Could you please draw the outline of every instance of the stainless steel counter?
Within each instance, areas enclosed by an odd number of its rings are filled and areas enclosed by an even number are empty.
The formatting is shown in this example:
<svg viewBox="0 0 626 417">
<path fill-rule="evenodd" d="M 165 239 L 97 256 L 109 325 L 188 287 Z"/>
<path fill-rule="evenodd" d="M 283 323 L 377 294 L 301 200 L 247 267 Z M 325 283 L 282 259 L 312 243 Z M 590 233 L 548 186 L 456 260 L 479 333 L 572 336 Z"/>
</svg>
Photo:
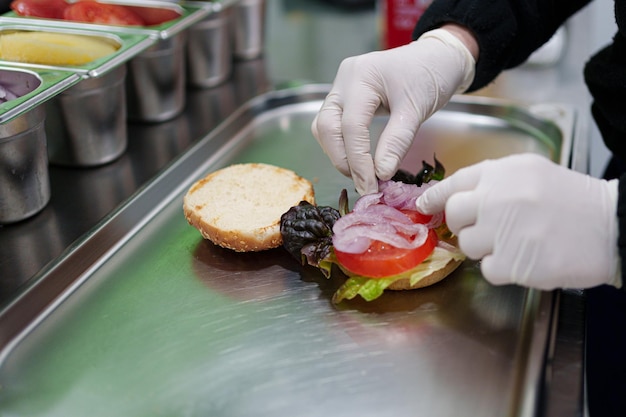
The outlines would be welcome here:
<svg viewBox="0 0 626 417">
<path fill-rule="evenodd" d="M 109 164 L 95 168 L 71 168 L 55 166 L 50 166 L 51 188 L 51 201 L 44 210 L 35 216 L 19 223 L 0 227 L 0 302 L 7 303 L 19 287 L 28 283 L 48 262 L 52 261 L 69 248 L 78 239 L 152 178 L 164 167 L 196 141 L 207 133 L 247 100 L 269 88 L 265 68 L 265 60 L 240 62 L 236 67 L 232 79 L 222 85 L 212 89 L 188 91 L 187 106 L 181 115 L 169 121 L 156 124 L 129 124 L 129 144 L 127 152 L 119 159 Z"/>
<path fill-rule="evenodd" d="M 100 168 L 82 169 L 51 167 L 52 201 L 40 214 L 24 222 L 0 228 L 0 302 L 5 305 L 37 278 L 38 274 L 51 262 L 66 253 L 103 219 L 120 209 L 127 200 L 192 145 L 205 136 L 237 108 L 251 98 L 274 87 L 287 84 L 331 81 L 341 60 L 347 56 L 375 49 L 377 45 L 376 15 L 374 10 L 338 8 L 322 1 L 268 0 L 266 52 L 261 60 L 237 62 L 232 78 L 219 87 L 203 90 L 190 90 L 186 108 L 183 114 L 168 122 L 157 124 L 129 124 L 129 149 L 121 159 Z M 561 316 L 552 347 L 555 355 L 546 368 L 550 375 L 544 388 L 539 414 L 550 416 L 580 415 L 582 400 L 582 299 L 579 293 L 562 293 L 557 307 Z M 559 101 L 575 104 L 584 119 L 587 99 L 577 68 L 581 61 L 581 49 L 570 48 L 559 65 L 546 68 L 525 67 L 508 73 L 479 94 L 511 98 L 532 102 Z M 586 169 L 585 149 L 581 149 L 578 169 Z"/>
</svg>

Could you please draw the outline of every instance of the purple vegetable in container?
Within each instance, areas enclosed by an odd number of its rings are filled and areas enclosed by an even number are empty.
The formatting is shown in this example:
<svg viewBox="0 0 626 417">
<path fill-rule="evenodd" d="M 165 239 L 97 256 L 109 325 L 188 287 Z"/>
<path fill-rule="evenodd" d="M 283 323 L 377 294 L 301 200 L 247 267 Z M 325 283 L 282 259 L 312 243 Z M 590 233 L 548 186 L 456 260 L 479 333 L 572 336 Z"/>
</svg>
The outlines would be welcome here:
<svg viewBox="0 0 626 417">
<path fill-rule="evenodd" d="M 13 92 L 8 88 L 4 85 L 0 84 L 0 103 L 4 103 L 11 100 L 18 98 L 20 96 Z"/>
</svg>

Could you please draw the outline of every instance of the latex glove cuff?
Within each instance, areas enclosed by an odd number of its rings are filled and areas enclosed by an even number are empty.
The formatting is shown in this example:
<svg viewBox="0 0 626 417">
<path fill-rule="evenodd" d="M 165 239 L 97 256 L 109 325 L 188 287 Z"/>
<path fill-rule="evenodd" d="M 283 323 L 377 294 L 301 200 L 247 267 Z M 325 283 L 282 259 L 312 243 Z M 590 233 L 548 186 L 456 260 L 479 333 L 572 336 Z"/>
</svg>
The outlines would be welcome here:
<svg viewBox="0 0 626 417">
<path fill-rule="evenodd" d="M 615 272 L 612 278 L 608 283 L 618 288 L 623 288 L 621 257 L 617 249 L 615 255 Z M 609 197 L 612 202 L 614 202 L 613 206 L 617 208 L 617 204 L 619 192 L 618 188 L 619 186 L 619 180 L 615 179 L 615 180 L 608 181 L 608 187 Z M 609 233 L 613 234 L 613 241 L 618 242 L 619 219 L 618 219 L 617 214 L 610 220 L 611 224 L 607 226 L 609 227 Z"/>
<path fill-rule="evenodd" d="M 421 35 L 417 41 L 431 38 L 442 42 L 442 47 L 451 48 L 458 51 L 462 59 L 463 64 L 461 70 L 463 77 L 454 94 L 464 93 L 469 88 L 473 81 L 475 76 L 475 60 L 470 51 L 460 39 L 445 29 L 435 29 Z"/>
</svg>

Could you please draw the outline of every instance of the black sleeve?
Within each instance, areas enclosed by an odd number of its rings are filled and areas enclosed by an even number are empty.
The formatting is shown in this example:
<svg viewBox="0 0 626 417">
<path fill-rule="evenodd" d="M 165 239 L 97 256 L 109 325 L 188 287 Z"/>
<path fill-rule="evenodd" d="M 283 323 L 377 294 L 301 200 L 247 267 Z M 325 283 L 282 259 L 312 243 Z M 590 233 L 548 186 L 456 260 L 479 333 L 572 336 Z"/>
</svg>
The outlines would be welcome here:
<svg viewBox="0 0 626 417">
<path fill-rule="evenodd" d="M 445 23 L 457 23 L 469 28 L 477 38 L 480 50 L 474 81 L 468 91 L 476 90 L 485 86 L 504 70 L 522 64 L 533 52 L 550 39 L 556 31 L 568 18 L 590 2 L 590 0 L 535 0 L 531 1 L 499 0 L 435 0 L 418 21 L 413 33 L 413 39 L 417 39 L 423 33 L 438 27 Z"/>
<path fill-rule="evenodd" d="M 584 74 L 586 83 L 593 98 L 592 109 L 593 116 L 606 145 L 622 162 L 626 161 L 626 3 L 617 1 L 615 9 L 618 31 L 610 44 L 595 55 L 586 63 Z"/>
</svg>

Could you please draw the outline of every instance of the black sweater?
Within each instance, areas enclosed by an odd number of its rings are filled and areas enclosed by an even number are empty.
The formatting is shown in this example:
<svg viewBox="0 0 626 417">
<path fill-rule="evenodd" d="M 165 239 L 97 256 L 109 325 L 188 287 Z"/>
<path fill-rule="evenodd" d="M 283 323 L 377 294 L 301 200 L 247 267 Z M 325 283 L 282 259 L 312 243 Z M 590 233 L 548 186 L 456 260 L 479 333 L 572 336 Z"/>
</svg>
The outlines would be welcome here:
<svg viewBox="0 0 626 417">
<path fill-rule="evenodd" d="M 571 16 L 588 4 L 592 0 L 540 0 L 524 1 L 502 0 L 435 0 L 420 19 L 414 30 L 413 38 L 417 39 L 422 33 L 440 26 L 445 23 L 458 23 L 470 29 L 474 34 L 479 44 L 480 54 L 477 62 L 475 79 L 468 91 L 474 91 L 487 85 L 502 71 L 522 64 L 533 52 L 550 39 L 557 29 Z M 626 0 L 615 0 L 615 16 L 618 28 L 612 43 L 590 58 L 584 69 L 585 82 L 593 98 L 592 114 L 607 146 L 619 160 L 626 163 Z M 626 174 L 620 177 L 617 213 L 619 221 L 619 237 L 618 244 L 621 258 L 622 276 L 626 278 Z"/>
</svg>

